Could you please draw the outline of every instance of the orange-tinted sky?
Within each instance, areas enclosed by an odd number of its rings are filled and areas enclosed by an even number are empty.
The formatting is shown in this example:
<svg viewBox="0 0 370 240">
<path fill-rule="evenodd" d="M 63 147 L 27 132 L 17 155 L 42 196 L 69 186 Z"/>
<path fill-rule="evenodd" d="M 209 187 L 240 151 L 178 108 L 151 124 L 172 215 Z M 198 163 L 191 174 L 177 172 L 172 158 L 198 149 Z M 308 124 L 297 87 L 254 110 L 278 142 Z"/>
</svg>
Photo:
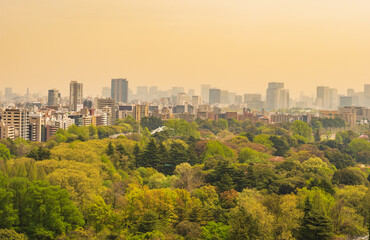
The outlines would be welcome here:
<svg viewBox="0 0 370 240">
<path fill-rule="evenodd" d="M 198 89 L 202 82 L 240 93 L 255 92 L 264 93 L 268 81 L 283 81 L 291 91 L 291 95 L 296 96 L 302 91 L 312 94 L 318 84 L 339 88 L 339 93 L 344 93 L 347 88 L 363 90 L 363 83 L 370 83 L 370 0 L 307 0 L 303 1 L 295 0 L 1 0 L 0 5 L 0 88 L 11 86 L 15 92 L 24 92 L 27 86 L 31 92 L 46 92 L 50 88 L 59 88 L 65 96 L 68 92 L 68 86 L 71 79 L 85 83 L 85 93 L 94 96 L 101 93 L 102 86 L 109 86 L 111 77 L 127 77 L 131 88 L 135 90 L 137 85 L 156 85 L 163 89 L 175 86 Z"/>
</svg>

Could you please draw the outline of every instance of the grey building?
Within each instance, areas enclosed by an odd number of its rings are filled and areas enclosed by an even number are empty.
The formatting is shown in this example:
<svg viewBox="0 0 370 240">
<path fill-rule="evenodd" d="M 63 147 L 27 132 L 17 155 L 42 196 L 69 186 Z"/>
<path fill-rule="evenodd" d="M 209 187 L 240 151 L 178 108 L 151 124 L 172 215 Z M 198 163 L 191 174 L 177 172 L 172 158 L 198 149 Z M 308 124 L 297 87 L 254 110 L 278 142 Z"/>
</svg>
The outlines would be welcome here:
<svg viewBox="0 0 370 240">
<path fill-rule="evenodd" d="M 73 111 L 77 111 L 78 109 L 78 105 L 83 106 L 83 84 L 75 81 L 71 81 L 70 86 L 70 110 Z"/>
<path fill-rule="evenodd" d="M 117 103 L 120 102 L 127 103 L 128 101 L 128 81 L 125 79 L 119 78 L 117 79 L 112 79 L 111 82 L 111 98 L 115 100 Z"/>
</svg>

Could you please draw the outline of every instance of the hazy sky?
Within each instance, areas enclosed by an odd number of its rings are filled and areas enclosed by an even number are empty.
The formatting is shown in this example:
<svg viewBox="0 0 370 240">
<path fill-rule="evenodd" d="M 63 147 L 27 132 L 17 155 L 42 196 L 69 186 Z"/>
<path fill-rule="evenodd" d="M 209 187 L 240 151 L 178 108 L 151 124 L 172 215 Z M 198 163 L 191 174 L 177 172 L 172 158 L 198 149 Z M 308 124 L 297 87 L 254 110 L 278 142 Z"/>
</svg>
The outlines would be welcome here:
<svg viewBox="0 0 370 240">
<path fill-rule="evenodd" d="M 101 87 L 110 85 L 110 79 L 116 77 L 127 77 L 131 88 L 135 91 L 137 85 L 156 85 L 163 90 L 173 86 L 182 86 L 198 90 L 201 82 L 240 93 L 257 92 L 264 93 L 269 81 L 283 81 L 293 96 L 298 96 L 301 91 L 312 93 L 317 85 L 326 85 L 338 88 L 342 94 L 348 87 L 362 92 L 364 83 L 370 83 L 370 0 L 160 0 L 0 0 L 0 88 L 4 93 L 4 87 L 11 86 L 15 92 L 25 92 L 26 86 L 33 92 L 46 91 L 51 88 L 58 88 L 66 96 L 71 79 L 85 83 L 85 93 L 94 96 L 101 93 Z"/>
</svg>

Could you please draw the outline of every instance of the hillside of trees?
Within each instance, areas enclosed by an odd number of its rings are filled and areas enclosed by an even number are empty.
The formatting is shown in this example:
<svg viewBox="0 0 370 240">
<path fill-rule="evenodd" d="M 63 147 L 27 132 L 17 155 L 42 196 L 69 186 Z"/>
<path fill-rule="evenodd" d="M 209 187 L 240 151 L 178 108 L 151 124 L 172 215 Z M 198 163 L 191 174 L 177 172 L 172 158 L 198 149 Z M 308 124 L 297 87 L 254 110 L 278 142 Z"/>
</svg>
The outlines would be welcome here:
<svg viewBox="0 0 370 240">
<path fill-rule="evenodd" d="M 153 117 L 145 118 L 139 123 L 131 117 L 117 121 L 115 126 L 97 127 L 71 127 L 67 130 L 60 130 L 46 143 L 29 142 L 19 138 L 14 140 L 7 139 L 0 140 L 0 239 L 53 239 L 66 240 L 89 239 L 158 240 L 162 239 L 247 240 L 300 240 L 353 239 L 370 234 L 370 140 L 351 131 L 338 132 L 333 140 L 320 135 L 320 129 L 324 126 L 342 126 L 340 122 L 315 121 L 311 124 L 298 121 L 288 124 L 270 125 L 259 122 L 239 121 L 232 119 L 215 121 L 199 119 L 191 123 L 181 120 L 162 121 Z M 151 131 L 161 126 L 166 126 L 165 130 L 151 135 Z M 115 134 L 122 134 L 114 139 L 108 137 Z M 369 128 L 364 134 L 370 136 Z"/>
</svg>

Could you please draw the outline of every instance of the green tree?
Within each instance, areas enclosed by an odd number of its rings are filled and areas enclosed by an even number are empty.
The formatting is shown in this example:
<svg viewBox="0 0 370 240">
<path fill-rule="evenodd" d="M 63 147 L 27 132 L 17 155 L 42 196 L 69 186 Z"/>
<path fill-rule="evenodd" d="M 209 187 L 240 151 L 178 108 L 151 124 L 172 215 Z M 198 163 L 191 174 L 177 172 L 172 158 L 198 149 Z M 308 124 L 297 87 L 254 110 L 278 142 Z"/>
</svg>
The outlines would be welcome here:
<svg viewBox="0 0 370 240">
<path fill-rule="evenodd" d="M 294 121 L 291 126 L 291 131 L 292 129 L 293 134 L 296 134 L 301 136 L 307 139 L 307 140 L 311 140 L 312 129 L 310 128 L 308 124 L 302 121 L 297 121 L 299 120 L 295 121 Z"/>
<path fill-rule="evenodd" d="M 366 178 L 366 176 L 360 169 L 353 167 L 348 167 L 350 168 L 345 168 L 337 171 L 335 172 L 332 180 L 334 184 L 354 185 L 366 185 L 368 182 Z"/>
<path fill-rule="evenodd" d="M 21 230 L 27 233 L 30 237 L 38 239 L 52 239 L 59 235 L 84 225 L 82 214 L 79 211 L 69 198 L 68 191 L 60 189 L 58 186 L 52 186 L 48 183 L 41 181 L 31 183 L 24 194 L 24 198 L 21 203 L 24 209 L 19 216 L 23 225 L 19 226 Z"/>
<path fill-rule="evenodd" d="M 40 160 L 50 159 L 51 153 L 51 151 L 49 149 L 41 147 L 39 147 L 30 151 L 25 157 L 32 158 L 39 161 Z"/>
<path fill-rule="evenodd" d="M 11 229 L 0 229 L 0 240 L 25 240 L 29 239 L 23 234 L 20 234 Z"/>
<path fill-rule="evenodd" d="M 9 160 L 11 156 L 10 151 L 6 146 L 6 145 L 0 143 L 0 160 Z"/>
<path fill-rule="evenodd" d="M 318 129 L 315 130 L 314 138 L 315 142 L 320 142 L 321 140 L 320 130 Z"/>
<path fill-rule="evenodd" d="M 273 147 L 277 150 L 274 153 L 274 155 L 279 156 L 285 156 L 289 150 L 290 149 L 289 146 L 286 141 L 285 141 L 281 138 L 277 136 L 274 135 L 270 137 L 270 141 L 273 143 Z"/>
<path fill-rule="evenodd" d="M 304 215 L 299 231 L 299 239 L 306 240 L 324 240 L 332 238 L 332 224 L 330 218 L 326 216 L 323 212 L 313 209 L 308 197 L 305 202 Z"/>
</svg>

